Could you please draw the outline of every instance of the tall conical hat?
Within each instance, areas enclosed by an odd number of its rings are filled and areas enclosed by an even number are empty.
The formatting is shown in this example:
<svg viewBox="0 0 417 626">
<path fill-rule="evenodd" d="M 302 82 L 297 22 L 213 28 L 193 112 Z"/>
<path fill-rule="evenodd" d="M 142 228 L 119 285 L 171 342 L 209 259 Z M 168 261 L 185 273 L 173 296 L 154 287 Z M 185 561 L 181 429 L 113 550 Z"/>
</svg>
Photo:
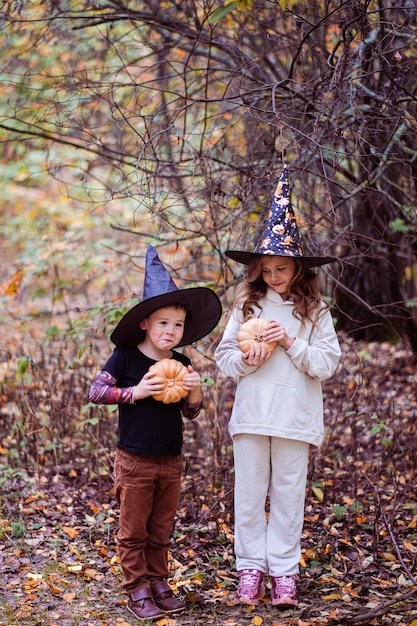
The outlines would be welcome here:
<svg viewBox="0 0 417 626">
<path fill-rule="evenodd" d="M 304 259 L 310 267 L 326 264 L 338 260 L 332 257 L 305 256 L 302 251 L 297 223 L 290 199 L 288 177 L 288 166 L 284 164 L 280 178 L 272 200 L 266 225 L 262 234 L 260 241 L 256 246 L 253 252 L 234 250 L 228 250 L 224 253 L 232 259 L 247 265 L 257 256 L 267 255 L 291 257 Z"/>
<path fill-rule="evenodd" d="M 174 305 L 181 305 L 188 311 L 183 336 L 177 347 L 188 345 L 200 339 L 211 332 L 220 319 L 222 311 L 220 300 L 213 290 L 205 287 L 178 289 L 167 270 L 161 262 L 154 247 L 149 244 L 146 255 L 145 276 L 142 301 L 129 310 L 120 321 L 110 337 L 111 341 L 117 346 L 136 345 L 142 342 L 146 333 L 139 327 L 139 323 L 155 311 L 163 307 Z"/>
</svg>

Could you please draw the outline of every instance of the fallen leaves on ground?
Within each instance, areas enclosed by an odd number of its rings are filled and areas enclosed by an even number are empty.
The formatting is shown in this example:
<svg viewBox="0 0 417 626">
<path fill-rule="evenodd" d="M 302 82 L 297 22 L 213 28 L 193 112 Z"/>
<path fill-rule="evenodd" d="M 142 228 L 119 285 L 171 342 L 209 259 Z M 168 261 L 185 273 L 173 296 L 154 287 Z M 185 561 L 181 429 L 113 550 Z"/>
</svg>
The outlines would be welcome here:
<svg viewBox="0 0 417 626">
<path fill-rule="evenodd" d="M 300 606 L 295 610 L 279 611 L 266 596 L 258 606 L 240 607 L 233 602 L 236 585 L 233 545 L 233 471 L 230 447 L 224 432 L 221 452 L 214 461 L 207 445 L 208 417 L 186 426 L 185 471 L 181 501 L 173 533 L 170 557 L 171 582 L 175 591 L 189 602 L 186 613 L 180 617 L 167 617 L 157 622 L 158 626 L 195 625 L 313 626 L 356 623 L 407 626 L 417 622 L 415 567 L 417 562 L 417 517 L 415 444 L 417 423 L 415 361 L 406 351 L 387 344 L 355 345 L 347 340 L 339 376 L 324 385 L 328 435 L 321 451 L 312 452 L 307 493 L 300 577 Z M 11 456 L 16 446 L 11 432 L 0 431 L 1 500 L 0 529 L 0 564 L 2 579 L 0 624 L 34 626 L 42 623 L 48 626 L 134 626 L 120 587 L 121 576 L 116 544 L 118 511 L 109 467 L 103 458 L 111 458 L 111 449 L 103 452 L 100 468 L 85 469 L 89 464 L 72 439 L 71 462 L 26 467 Z M 231 380 L 217 380 L 222 385 L 223 429 L 234 396 Z M 11 410 L 14 394 L 7 394 L 7 411 Z"/>
</svg>

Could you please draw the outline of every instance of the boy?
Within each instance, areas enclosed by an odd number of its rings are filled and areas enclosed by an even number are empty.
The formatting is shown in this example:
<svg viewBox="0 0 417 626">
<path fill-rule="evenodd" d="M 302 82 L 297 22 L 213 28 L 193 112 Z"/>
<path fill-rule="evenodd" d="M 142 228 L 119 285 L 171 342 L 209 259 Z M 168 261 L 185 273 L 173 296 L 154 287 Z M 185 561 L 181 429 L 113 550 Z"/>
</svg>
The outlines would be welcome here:
<svg viewBox="0 0 417 626">
<path fill-rule="evenodd" d="M 221 304 L 216 294 L 210 289 L 201 287 L 179 290 L 160 261 L 154 248 L 148 245 L 143 300 L 127 312 L 111 335 L 116 348 L 91 386 L 89 396 L 91 402 L 119 405 L 119 433 L 114 470 L 117 498 L 120 508 L 118 547 L 123 576 L 122 585 L 128 596 L 128 609 L 139 619 L 158 619 L 167 613 L 181 613 L 186 605 L 178 599 L 167 582 L 170 535 L 179 499 L 182 470 L 181 450 L 182 446 L 182 415 L 188 419 L 196 418 L 202 407 L 200 376 L 193 368 L 189 358 L 173 349 L 194 342 L 208 334 L 217 324 L 221 315 Z M 149 367 L 163 358 L 177 359 L 189 369 L 182 382 L 187 398 L 167 405 L 151 397 L 161 392 L 164 386 L 162 378 L 149 374 Z"/>
</svg>

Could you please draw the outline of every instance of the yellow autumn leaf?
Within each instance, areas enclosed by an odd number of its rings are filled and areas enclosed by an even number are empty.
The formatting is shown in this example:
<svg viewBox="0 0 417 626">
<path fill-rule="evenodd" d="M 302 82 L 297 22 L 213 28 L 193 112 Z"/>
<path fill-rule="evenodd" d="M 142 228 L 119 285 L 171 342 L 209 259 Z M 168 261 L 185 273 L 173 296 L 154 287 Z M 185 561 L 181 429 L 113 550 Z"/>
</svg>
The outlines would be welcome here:
<svg viewBox="0 0 417 626">
<path fill-rule="evenodd" d="M 237 9 L 240 11 L 247 11 L 252 10 L 253 6 L 252 0 L 237 0 Z"/>
<path fill-rule="evenodd" d="M 2 288 L 2 295 L 6 295 L 13 296 L 18 295 L 23 276 L 23 270 L 18 269 L 14 274 L 11 280 L 7 281 L 5 285 Z"/>
<path fill-rule="evenodd" d="M 71 552 L 77 556 L 79 560 L 82 560 L 82 557 L 78 549 L 75 545 L 76 544 L 69 544 L 68 548 L 70 551 Z"/>
<path fill-rule="evenodd" d="M 287 9 L 291 9 L 297 2 L 299 0 L 278 0 L 278 3 L 281 9 L 283 10 Z"/>
<path fill-rule="evenodd" d="M 341 595 L 337 593 L 332 593 L 334 594 L 329 594 L 323 597 L 324 600 L 330 600 L 328 601 L 335 600 L 339 600 L 341 599 Z"/>
<path fill-rule="evenodd" d="M 321 502 L 322 502 L 324 498 L 324 494 L 322 489 L 318 487 L 314 486 L 313 485 L 312 490 L 317 499 Z"/>
<path fill-rule="evenodd" d="M 260 626 L 263 622 L 263 618 L 262 618 L 259 616 L 254 616 L 252 620 L 252 624 L 254 624 L 254 626 Z"/>
<path fill-rule="evenodd" d="M 237 207 L 241 202 L 241 200 L 240 199 L 236 197 L 232 197 L 231 199 L 227 201 L 227 206 L 232 209 Z"/>
</svg>

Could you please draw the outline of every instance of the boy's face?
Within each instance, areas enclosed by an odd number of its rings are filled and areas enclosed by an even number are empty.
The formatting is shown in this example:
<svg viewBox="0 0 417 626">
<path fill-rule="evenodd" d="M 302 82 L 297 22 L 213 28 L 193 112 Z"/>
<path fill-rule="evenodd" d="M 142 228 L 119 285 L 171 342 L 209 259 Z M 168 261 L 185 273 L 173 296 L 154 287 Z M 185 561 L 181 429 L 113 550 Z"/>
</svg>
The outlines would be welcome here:
<svg viewBox="0 0 417 626">
<path fill-rule="evenodd" d="M 184 331 L 186 312 L 184 308 L 177 306 L 167 306 L 154 311 L 151 315 L 140 322 L 140 328 L 146 331 L 146 338 L 156 348 L 163 351 L 169 350 L 178 345 L 182 338 Z"/>
</svg>

